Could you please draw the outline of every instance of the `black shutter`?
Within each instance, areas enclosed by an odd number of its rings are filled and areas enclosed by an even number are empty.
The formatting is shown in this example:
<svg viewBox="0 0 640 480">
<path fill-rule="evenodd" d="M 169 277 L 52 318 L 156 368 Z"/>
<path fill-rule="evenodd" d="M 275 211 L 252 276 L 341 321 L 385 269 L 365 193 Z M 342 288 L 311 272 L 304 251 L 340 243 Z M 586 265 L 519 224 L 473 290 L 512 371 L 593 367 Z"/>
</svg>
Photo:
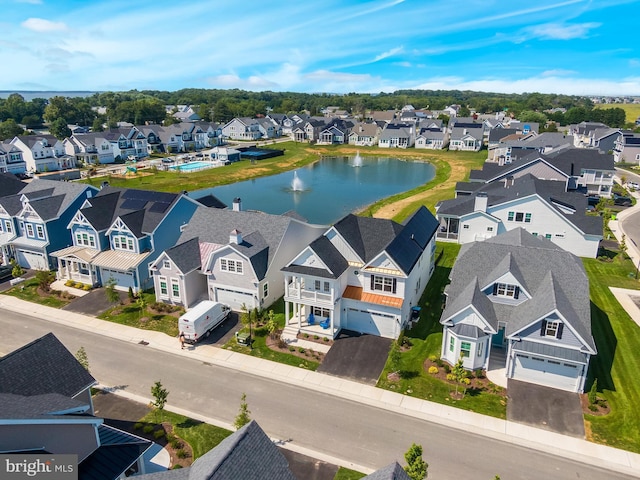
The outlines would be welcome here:
<svg viewBox="0 0 640 480">
<path fill-rule="evenodd" d="M 519 298 L 520 288 L 521 287 L 517 286 L 515 288 L 514 295 L 514 299 L 518 299 Z"/>
<path fill-rule="evenodd" d="M 397 279 L 395 278 L 393 278 L 392 285 L 392 293 L 396 294 L 396 289 Z"/>
<path fill-rule="evenodd" d="M 561 321 L 558 325 L 557 334 L 557 339 L 561 339 L 562 337 L 563 329 L 564 325 Z"/>
<path fill-rule="evenodd" d="M 497 295 L 498 288 L 498 284 L 496 283 L 494 283 L 493 288 L 493 294 L 494 296 Z"/>
<path fill-rule="evenodd" d="M 541 324 L 540 336 L 545 336 L 546 331 L 547 321 L 545 320 L 543 320 Z"/>
<path fill-rule="evenodd" d="M 375 276 L 371 275 L 371 287 L 370 285 L 371 290 L 374 290 L 374 277 Z"/>
</svg>

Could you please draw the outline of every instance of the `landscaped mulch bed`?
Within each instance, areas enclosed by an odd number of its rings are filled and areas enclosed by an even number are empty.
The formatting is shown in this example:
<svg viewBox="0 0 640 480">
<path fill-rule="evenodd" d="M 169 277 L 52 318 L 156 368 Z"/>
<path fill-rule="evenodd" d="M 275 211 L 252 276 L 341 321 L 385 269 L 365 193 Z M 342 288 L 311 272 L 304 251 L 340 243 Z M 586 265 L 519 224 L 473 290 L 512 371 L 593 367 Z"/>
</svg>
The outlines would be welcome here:
<svg viewBox="0 0 640 480">
<path fill-rule="evenodd" d="M 606 415 L 610 412 L 610 408 L 607 402 L 603 398 L 598 398 L 594 404 L 590 405 L 587 392 L 580 395 L 580 398 L 583 414 L 587 415 L 602 416 Z"/>
<path fill-rule="evenodd" d="M 459 385 L 457 398 L 455 394 L 456 387 L 455 382 L 447 379 L 447 368 L 445 363 L 431 360 L 427 358 L 423 363 L 424 370 L 431 376 L 451 385 L 451 397 L 458 399 L 462 398 L 465 388 L 467 393 L 478 392 L 487 392 L 504 397 L 506 402 L 507 390 L 504 388 L 491 382 L 486 376 L 485 370 L 468 372 L 469 385 Z M 429 373 L 430 366 L 438 369 L 437 373 Z"/>
<path fill-rule="evenodd" d="M 170 454 L 170 469 L 178 465 L 182 467 L 186 467 L 191 465 L 193 461 L 193 454 L 192 447 L 182 439 L 173 433 L 173 426 L 168 422 L 163 422 L 160 424 L 145 423 L 142 424 L 154 427 L 153 431 L 146 433 L 142 428 L 136 429 L 134 424 L 127 430 L 131 433 L 161 445 Z M 164 435 L 156 438 L 155 432 L 160 430 L 164 431 Z M 175 438 L 176 441 L 172 443 L 167 438 Z M 181 451 L 184 453 L 179 453 Z"/>
<path fill-rule="evenodd" d="M 293 355 L 306 360 L 311 360 L 321 364 L 325 353 L 301 347 L 296 347 L 288 345 L 284 345 L 280 342 L 278 337 L 267 336 L 266 341 L 266 346 L 272 350 Z"/>
</svg>

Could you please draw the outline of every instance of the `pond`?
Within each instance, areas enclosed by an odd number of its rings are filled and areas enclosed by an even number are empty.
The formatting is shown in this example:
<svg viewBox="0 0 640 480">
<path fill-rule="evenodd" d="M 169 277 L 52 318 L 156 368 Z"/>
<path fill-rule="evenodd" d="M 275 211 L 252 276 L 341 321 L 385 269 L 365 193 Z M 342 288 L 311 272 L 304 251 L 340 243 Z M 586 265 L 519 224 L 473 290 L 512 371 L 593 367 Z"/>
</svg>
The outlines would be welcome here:
<svg viewBox="0 0 640 480">
<path fill-rule="evenodd" d="M 192 198 L 198 198 L 211 193 L 231 207 L 234 198 L 241 198 L 243 210 L 259 210 L 273 214 L 280 214 L 293 210 L 311 223 L 322 224 L 331 224 L 348 214 L 389 196 L 409 190 L 426 183 L 434 178 L 435 169 L 431 164 L 419 161 L 406 160 L 390 157 L 362 157 L 358 154 L 354 157 L 324 157 L 319 161 L 302 168 L 272 176 L 258 178 L 238 183 L 195 191 L 190 194 Z"/>
</svg>

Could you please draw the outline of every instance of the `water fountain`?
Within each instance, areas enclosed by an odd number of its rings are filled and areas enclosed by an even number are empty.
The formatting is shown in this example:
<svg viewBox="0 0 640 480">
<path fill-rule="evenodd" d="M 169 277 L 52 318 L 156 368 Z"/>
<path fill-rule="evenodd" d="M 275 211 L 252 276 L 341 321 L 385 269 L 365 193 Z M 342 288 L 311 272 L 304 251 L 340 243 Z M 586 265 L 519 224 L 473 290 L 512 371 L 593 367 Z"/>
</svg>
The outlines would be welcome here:
<svg viewBox="0 0 640 480">
<path fill-rule="evenodd" d="M 353 167 L 362 167 L 362 159 L 360 155 L 359 151 L 357 151 L 356 155 L 353 161 Z"/>
<path fill-rule="evenodd" d="M 297 176 L 297 172 L 294 171 L 294 176 L 292 181 L 291 186 L 292 191 L 296 192 L 300 192 L 304 190 L 304 184 L 302 180 Z"/>
</svg>

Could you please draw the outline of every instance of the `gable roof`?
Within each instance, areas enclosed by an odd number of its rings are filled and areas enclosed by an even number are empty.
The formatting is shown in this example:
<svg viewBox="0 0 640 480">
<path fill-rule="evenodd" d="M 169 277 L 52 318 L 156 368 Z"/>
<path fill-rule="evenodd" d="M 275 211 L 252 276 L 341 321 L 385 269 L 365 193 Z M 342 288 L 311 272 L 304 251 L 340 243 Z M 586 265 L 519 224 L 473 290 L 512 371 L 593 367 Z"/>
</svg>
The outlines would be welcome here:
<svg viewBox="0 0 640 480">
<path fill-rule="evenodd" d="M 59 419 L 67 412 L 79 413 L 88 410 L 89 406 L 87 402 L 82 402 L 64 395 L 57 393 L 50 393 L 28 396 L 9 393 L 0 393 L 0 419 L 9 420 L 39 420 L 45 422 L 48 420 Z M 77 419 L 77 414 L 73 416 Z"/>
<path fill-rule="evenodd" d="M 26 187 L 27 183 L 20 180 L 13 174 L 9 173 L 0 173 L 0 195 L 2 197 L 16 194 Z"/>
<path fill-rule="evenodd" d="M 342 236 L 364 263 L 367 263 L 380 253 L 398 234 L 401 230 L 402 226 L 394 221 L 370 217 L 357 216 L 353 214 L 348 214 L 336 223 L 333 227 Z"/>
<path fill-rule="evenodd" d="M 366 476 L 361 480 L 412 480 L 409 476 L 396 460 L 394 462 Z"/>
<path fill-rule="evenodd" d="M 98 382 L 90 374 L 57 338 L 53 333 L 49 333 L 0 358 L 0 393 L 8 393 L 31 396 L 52 393 L 57 393 L 72 398 Z"/>
<path fill-rule="evenodd" d="M 337 279 L 348 267 L 348 263 L 329 239 L 324 234 L 312 242 L 309 247 L 328 268 L 314 267 L 291 264 L 282 268 L 281 270 L 290 272 L 310 275 L 320 277 Z"/>
<path fill-rule="evenodd" d="M 168 249 L 164 252 L 174 263 L 181 272 L 185 274 L 200 267 L 201 265 L 199 242 L 198 236 L 194 238 Z"/>
</svg>

